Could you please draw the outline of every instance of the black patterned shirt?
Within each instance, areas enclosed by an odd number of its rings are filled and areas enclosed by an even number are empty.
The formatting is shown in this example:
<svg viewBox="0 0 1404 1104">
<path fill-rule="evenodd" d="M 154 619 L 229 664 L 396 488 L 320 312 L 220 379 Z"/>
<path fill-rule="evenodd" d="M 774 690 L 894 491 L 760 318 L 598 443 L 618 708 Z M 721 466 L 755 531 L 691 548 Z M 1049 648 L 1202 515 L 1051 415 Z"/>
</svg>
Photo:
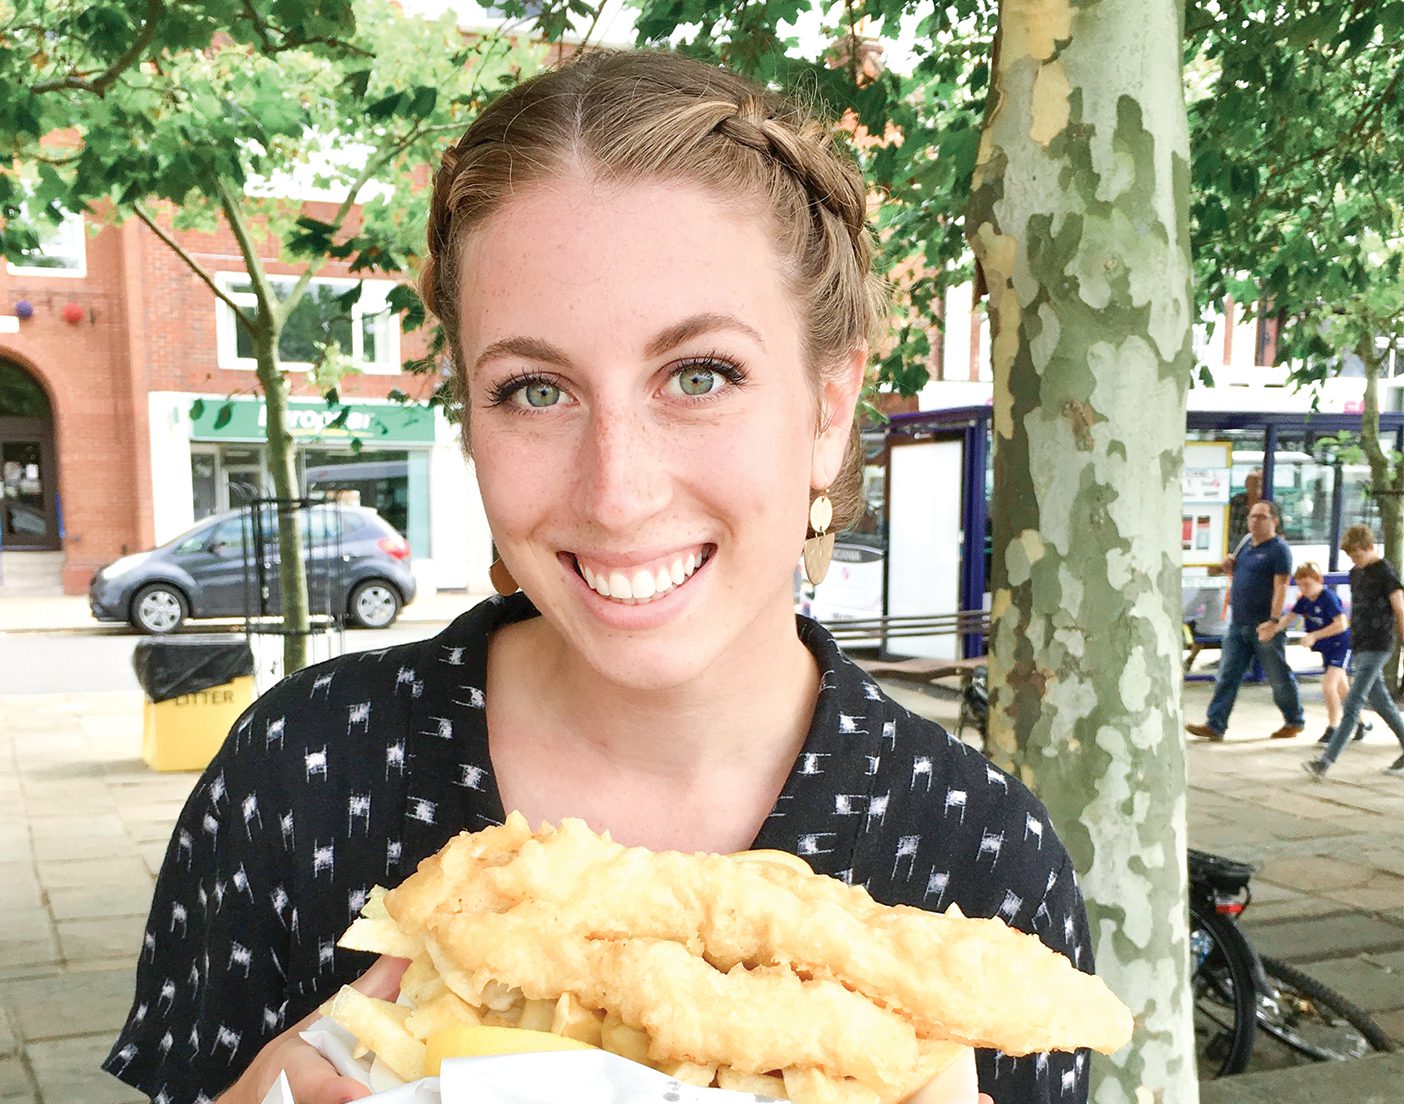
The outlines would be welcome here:
<svg viewBox="0 0 1404 1104">
<path fill-rule="evenodd" d="M 524 596 L 488 599 L 429 640 L 343 657 L 296 673 L 265 694 L 242 716 L 191 794 L 176 826 L 157 885 L 138 963 L 134 1006 L 103 1067 L 161 1104 L 207 1103 L 233 1082 L 264 1044 L 366 969 L 374 957 L 334 945 L 376 884 L 394 886 L 456 834 L 501 823 L 505 815 L 491 770 L 484 698 L 488 637 L 496 626 L 536 615 Z M 800 854 L 819 872 L 864 885 L 878 901 L 938 910 L 955 903 L 970 916 L 1000 916 L 1091 971 L 1090 934 L 1072 866 L 1040 803 L 1019 783 L 936 725 L 897 706 L 810 620 L 799 618 L 799 633 L 823 672 L 815 712 L 802 750 L 753 846 Z M 981 1088 L 1000 1104 L 1083 1103 L 1087 1096 L 1087 1053 L 1010 1057 L 984 1050 L 977 1055 Z"/>
</svg>

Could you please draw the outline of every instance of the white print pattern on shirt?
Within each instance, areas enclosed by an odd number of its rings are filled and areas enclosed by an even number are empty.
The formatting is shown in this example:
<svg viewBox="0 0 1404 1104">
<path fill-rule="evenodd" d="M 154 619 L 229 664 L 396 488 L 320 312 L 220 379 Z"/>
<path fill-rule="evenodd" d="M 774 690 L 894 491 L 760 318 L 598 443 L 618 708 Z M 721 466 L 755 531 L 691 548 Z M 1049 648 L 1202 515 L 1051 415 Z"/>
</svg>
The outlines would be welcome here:
<svg viewBox="0 0 1404 1104">
<path fill-rule="evenodd" d="M 921 836 L 912 835 L 899 837 L 897 848 L 894 860 L 892 875 L 894 879 L 900 876 L 910 880 Z M 904 858 L 907 871 L 905 875 L 900 875 Z"/>
<path fill-rule="evenodd" d="M 455 704 L 472 709 L 481 710 L 485 708 L 485 698 L 484 693 L 481 689 L 470 686 L 461 686 L 460 691 L 466 691 L 468 696 L 466 701 L 461 699 L 454 699 Z"/>
<path fill-rule="evenodd" d="M 314 751 L 309 751 L 304 755 L 305 781 L 310 782 L 315 776 L 325 781 L 328 777 L 327 749 L 325 745 Z"/>
<path fill-rule="evenodd" d="M 800 764 L 797 773 L 801 775 L 818 775 L 823 773 L 823 767 L 820 760 L 828 757 L 828 753 L 821 753 L 803 752 L 801 756 Z"/>
<path fill-rule="evenodd" d="M 265 751 L 270 750 L 275 743 L 282 751 L 285 728 L 285 717 L 280 716 L 266 725 L 264 739 Z"/>
<path fill-rule="evenodd" d="M 385 750 L 385 781 L 389 781 L 393 772 L 397 776 L 403 776 L 405 761 L 405 745 L 403 741 L 399 741 L 387 746 Z"/>
<path fill-rule="evenodd" d="M 928 898 L 935 894 L 936 898 L 934 905 L 939 911 L 942 907 L 950 876 L 950 872 L 933 868 L 929 875 L 923 896 Z"/>
<path fill-rule="evenodd" d="M 864 830 L 869 831 L 885 822 L 886 814 L 890 799 L 890 794 L 875 795 L 870 802 L 864 820 Z"/>
<path fill-rule="evenodd" d="M 947 789 L 943 809 L 943 816 L 949 816 L 952 809 L 958 810 L 958 823 L 963 825 L 968 796 L 967 792 L 963 790 Z"/>
<path fill-rule="evenodd" d="M 370 816 L 372 795 L 368 793 L 352 794 L 348 796 L 347 817 L 347 837 L 357 835 L 356 828 L 359 823 L 361 835 L 368 835 L 370 830 Z"/>
<path fill-rule="evenodd" d="M 990 855 L 992 868 L 997 864 L 1004 842 L 1004 832 L 993 833 L 987 830 L 983 830 L 978 852 L 977 859 L 986 855 Z"/>
<path fill-rule="evenodd" d="M 256 794 L 251 793 L 246 796 L 241 804 L 241 810 L 247 838 L 251 841 L 254 837 L 253 825 L 256 821 L 260 833 L 263 827 L 258 807 Z"/>
<path fill-rule="evenodd" d="M 1043 834 L 1044 827 L 1042 823 L 1030 814 L 1026 814 L 1024 840 L 1026 841 L 1033 837 L 1036 841 L 1036 849 L 1042 850 Z"/>
<path fill-rule="evenodd" d="M 460 775 L 454 784 L 473 790 L 482 790 L 482 784 L 485 774 L 482 768 L 469 764 L 460 764 Z"/>
<path fill-rule="evenodd" d="M 822 855 L 832 853 L 832 847 L 834 840 L 834 833 L 814 833 L 801 836 L 798 842 L 797 854 L 802 857 Z"/>
<path fill-rule="evenodd" d="M 913 760 L 910 788 L 914 793 L 917 789 L 919 778 L 922 784 L 922 792 L 930 792 L 932 781 L 932 771 L 933 767 L 932 760 L 929 756 L 920 756 Z"/>
</svg>

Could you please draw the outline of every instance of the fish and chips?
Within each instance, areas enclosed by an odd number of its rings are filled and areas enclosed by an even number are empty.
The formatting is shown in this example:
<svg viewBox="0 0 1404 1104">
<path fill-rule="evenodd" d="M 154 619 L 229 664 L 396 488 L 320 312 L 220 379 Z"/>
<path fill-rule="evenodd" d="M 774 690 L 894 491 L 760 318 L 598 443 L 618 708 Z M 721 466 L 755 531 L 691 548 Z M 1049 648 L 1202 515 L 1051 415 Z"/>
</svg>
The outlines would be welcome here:
<svg viewBox="0 0 1404 1104">
<path fill-rule="evenodd" d="M 520 1028 L 615 1052 L 689 1083 L 739 1089 L 807 1104 L 893 1104 L 907 1100 L 971 1047 L 993 1047 L 1011 1055 L 1087 1046 L 1110 1054 L 1131 1037 L 1131 1014 L 1097 977 L 1077 971 L 1066 958 L 1000 921 L 879 904 L 862 888 L 816 874 L 794 856 L 760 851 L 728 856 L 627 848 L 571 819 L 536 832 L 515 812 L 503 825 L 457 836 L 394 891 L 376 890 L 339 945 L 409 959 L 398 1005 L 344 989 L 322 1009 L 405 1081 L 434 1073 L 445 1054 L 499 1053 L 502 1028 Z"/>
</svg>

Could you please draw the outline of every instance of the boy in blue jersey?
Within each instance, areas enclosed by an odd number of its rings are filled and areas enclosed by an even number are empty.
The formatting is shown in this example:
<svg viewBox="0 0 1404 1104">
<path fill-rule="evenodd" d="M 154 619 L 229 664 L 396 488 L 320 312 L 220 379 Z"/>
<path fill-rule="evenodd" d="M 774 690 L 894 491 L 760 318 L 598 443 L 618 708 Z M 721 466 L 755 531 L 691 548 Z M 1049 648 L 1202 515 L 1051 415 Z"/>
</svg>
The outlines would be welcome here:
<svg viewBox="0 0 1404 1104">
<path fill-rule="evenodd" d="M 1328 743 L 1341 718 L 1342 703 L 1348 689 L 1347 670 L 1350 652 L 1350 633 L 1342 605 L 1334 593 L 1325 587 L 1322 574 L 1315 563 L 1307 561 L 1294 570 L 1294 580 L 1301 595 L 1296 603 L 1279 617 L 1271 631 L 1273 635 L 1282 632 L 1300 615 L 1304 620 L 1306 632 L 1299 642 L 1320 655 L 1323 665 L 1322 689 L 1327 709 L 1328 725 L 1318 743 Z M 1357 727 L 1356 740 L 1364 736 L 1364 725 Z"/>
</svg>

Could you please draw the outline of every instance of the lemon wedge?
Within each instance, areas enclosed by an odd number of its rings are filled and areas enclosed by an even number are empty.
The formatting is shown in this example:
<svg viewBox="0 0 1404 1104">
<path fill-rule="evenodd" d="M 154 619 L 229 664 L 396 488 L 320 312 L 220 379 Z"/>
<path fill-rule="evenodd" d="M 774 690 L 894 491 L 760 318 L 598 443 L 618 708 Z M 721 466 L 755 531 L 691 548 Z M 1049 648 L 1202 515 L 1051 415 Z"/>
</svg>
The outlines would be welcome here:
<svg viewBox="0 0 1404 1104">
<path fill-rule="evenodd" d="M 442 1062 L 445 1058 L 484 1056 L 536 1052 L 599 1049 L 584 1042 L 549 1032 L 503 1026 L 473 1025 L 462 1024 L 440 1029 L 430 1034 L 426 1041 L 425 1072 L 427 1076 L 438 1076 Z"/>
</svg>

